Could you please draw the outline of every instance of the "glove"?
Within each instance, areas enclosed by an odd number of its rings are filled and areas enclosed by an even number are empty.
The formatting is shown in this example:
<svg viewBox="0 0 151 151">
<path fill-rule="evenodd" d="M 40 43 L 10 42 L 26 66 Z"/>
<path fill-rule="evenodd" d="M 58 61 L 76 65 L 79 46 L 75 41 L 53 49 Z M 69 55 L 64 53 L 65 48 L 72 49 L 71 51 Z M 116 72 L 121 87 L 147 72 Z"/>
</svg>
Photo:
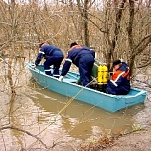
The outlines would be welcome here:
<svg viewBox="0 0 151 151">
<path fill-rule="evenodd" d="M 33 65 L 31 66 L 33 70 L 34 69 L 36 68 L 36 65 Z"/>
<path fill-rule="evenodd" d="M 62 82 L 63 80 L 63 76 L 60 76 L 58 79 L 58 81 Z"/>
</svg>

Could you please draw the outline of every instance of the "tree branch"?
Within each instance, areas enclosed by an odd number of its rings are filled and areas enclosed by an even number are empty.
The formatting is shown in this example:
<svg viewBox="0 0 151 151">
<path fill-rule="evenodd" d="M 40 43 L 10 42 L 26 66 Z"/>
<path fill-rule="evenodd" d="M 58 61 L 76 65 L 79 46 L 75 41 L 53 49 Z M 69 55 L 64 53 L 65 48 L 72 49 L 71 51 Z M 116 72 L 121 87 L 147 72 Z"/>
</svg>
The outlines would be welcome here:
<svg viewBox="0 0 151 151">
<path fill-rule="evenodd" d="M 148 66 L 151 65 L 151 57 L 150 60 L 146 63 L 142 65 L 137 66 L 136 69 L 139 68 L 143 68 Z"/>
<path fill-rule="evenodd" d="M 138 44 L 134 49 L 135 51 L 132 55 L 134 56 L 140 54 L 151 42 L 151 33 L 147 35 L 138 43 Z"/>
<path fill-rule="evenodd" d="M 0 128 L 0 131 L 7 129 L 13 129 L 27 134 L 28 135 L 29 135 L 35 138 L 47 149 L 49 148 L 45 145 L 47 144 L 44 144 L 44 143 L 40 138 L 35 135 L 34 135 L 27 131 L 17 128 L 13 126 L 8 126 Z"/>
</svg>

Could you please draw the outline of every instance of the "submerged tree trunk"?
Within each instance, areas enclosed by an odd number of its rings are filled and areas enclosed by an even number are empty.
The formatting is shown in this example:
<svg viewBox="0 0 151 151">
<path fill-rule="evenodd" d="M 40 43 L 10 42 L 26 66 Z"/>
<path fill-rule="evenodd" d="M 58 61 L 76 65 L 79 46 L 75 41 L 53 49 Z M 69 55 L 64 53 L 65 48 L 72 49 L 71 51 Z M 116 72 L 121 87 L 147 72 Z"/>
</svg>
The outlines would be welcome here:
<svg viewBox="0 0 151 151">
<path fill-rule="evenodd" d="M 134 1 L 133 0 L 129 0 L 129 22 L 127 30 L 128 32 L 128 40 L 130 49 L 130 53 L 131 53 L 134 54 L 132 53 L 136 50 L 134 50 L 134 44 L 135 46 L 133 38 L 133 34 L 132 31 L 133 33 L 133 28 L 134 14 Z M 129 64 L 131 71 L 130 69 L 130 74 L 131 76 L 133 72 L 134 64 L 135 56 L 134 55 L 131 55 L 129 59 Z"/>
<path fill-rule="evenodd" d="M 116 41 L 117 42 L 120 29 L 120 24 L 122 16 L 122 14 L 125 2 L 126 2 L 126 0 L 122 0 L 122 3 L 121 1 L 118 7 L 118 11 L 116 13 L 116 17 L 114 31 L 114 35 L 111 41 L 112 42 L 109 42 L 110 46 L 109 51 L 107 55 L 107 62 L 109 63 L 108 66 L 109 70 L 111 68 L 110 65 L 110 64 L 112 60 L 113 58 L 114 60 L 113 55 L 116 45 Z M 107 40 L 109 41 L 111 40 Z"/>
<path fill-rule="evenodd" d="M 84 41 L 85 45 L 89 47 L 90 46 L 89 37 L 88 21 L 88 8 L 89 0 L 84 0 L 84 2 L 83 6 L 81 5 L 80 0 L 77 0 L 78 8 L 83 19 L 83 23 L 84 37 Z"/>
<path fill-rule="evenodd" d="M 16 22 L 15 17 L 15 0 L 11 0 L 11 10 L 10 8 L 11 14 L 11 35 L 12 39 L 11 46 L 11 50 L 9 50 L 9 54 L 8 65 L 8 75 L 7 75 L 11 90 L 11 92 L 15 94 L 16 92 L 15 93 L 15 88 L 13 80 L 12 67 L 13 59 L 15 52 L 14 54 L 15 50 L 15 43 L 14 45 L 15 41 L 15 29 L 16 25 L 15 27 Z"/>
<path fill-rule="evenodd" d="M 139 54 L 140 56 L 140 53 L 144 51 L 147 46 L 149 46 L 149 45 L 151 42 L 151 34 L 149 34 L 144 37 L 136 44 L 136 43 L 133 38 L 134 37 L 133 32 L 134 17 L 135 13 L 134 14 L 135 7 L 134 2 L 133 0 L 129 0 L 129 17 L 128 32 L 128 39 L 130 50 L 130 57 L 128 63 L 130 67 L 131 70 L 130 75 L 132 75 L 134 70 L 134 63 L 135 59 Z"/>
<path fill-rule="evenodd" d="M 84 3 L 84 10 L 83 14 L 84 20 L 84 35 L 85 45 L 89 47 L 90 45 L 89 40 L 89 36 L 88 23 L 88 11 L 87 13 L 88 9 L 88 0 L 85 0 Z"/>
<path fill-rule="evenodd" d="M 10 87 L 11 89 L 11 91 L 14 95 L 16 92 L 15 91 L 15 87 L 13 82 L 12 71 L 12 59 L 10 56 L 8 63 L 8 75 L 7 75 Z"/>
</svg>

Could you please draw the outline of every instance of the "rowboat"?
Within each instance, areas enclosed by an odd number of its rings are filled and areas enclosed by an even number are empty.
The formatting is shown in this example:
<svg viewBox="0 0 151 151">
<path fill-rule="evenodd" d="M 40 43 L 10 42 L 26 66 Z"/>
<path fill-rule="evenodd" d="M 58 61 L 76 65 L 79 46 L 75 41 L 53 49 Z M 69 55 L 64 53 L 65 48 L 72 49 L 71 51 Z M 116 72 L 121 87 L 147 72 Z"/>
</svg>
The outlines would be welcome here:
<svg viewBox="0 0 151 151">
<path fill-rule="evenodd" d="M 76 83 L 80 77 L 78 73 L 74 72 L 68 72 L 66 76 L 64 77 L 62 82 L 58 81 L 58 79 L 52 76 L 46 75 L 44 71 L 43 65 L 41 65 L 37 66 L 34 70 L 32 67 L 33 63 L 28 63 L 27 66 L 31 73 L 33 78 L 34 78 L 39 85 L 53 91 L 63 95 L 66 96 L 70 97 L 83 102 L 88 103 L 96 107 L 98 107 L 110 112 L 115 112 L 124 108 L 135 105 L 135 104 L 144 103 L 145 100 L 147 95 L 147 92 L 143 90 L 136 88 L 131 88 L 130 92 L 126 95 L 112 95 L 93 89 L 81 86 Z"/>
</svg>

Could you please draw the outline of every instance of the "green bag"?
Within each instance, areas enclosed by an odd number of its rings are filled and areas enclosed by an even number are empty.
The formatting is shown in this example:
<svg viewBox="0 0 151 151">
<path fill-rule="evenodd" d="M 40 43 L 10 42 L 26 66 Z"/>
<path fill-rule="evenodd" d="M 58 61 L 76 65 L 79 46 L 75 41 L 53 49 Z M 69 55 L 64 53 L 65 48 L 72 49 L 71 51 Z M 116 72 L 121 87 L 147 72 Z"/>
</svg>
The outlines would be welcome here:
<svg viewBox="0 0 151 151">
<path fill-rule="evenodd" d="M 102 65 L 101 64 L 100 62 L 95 60 L 91 73 L 91 76 L 95 78 L 97 78 L 98 74 L 98 66 Z"/>
</svg>

